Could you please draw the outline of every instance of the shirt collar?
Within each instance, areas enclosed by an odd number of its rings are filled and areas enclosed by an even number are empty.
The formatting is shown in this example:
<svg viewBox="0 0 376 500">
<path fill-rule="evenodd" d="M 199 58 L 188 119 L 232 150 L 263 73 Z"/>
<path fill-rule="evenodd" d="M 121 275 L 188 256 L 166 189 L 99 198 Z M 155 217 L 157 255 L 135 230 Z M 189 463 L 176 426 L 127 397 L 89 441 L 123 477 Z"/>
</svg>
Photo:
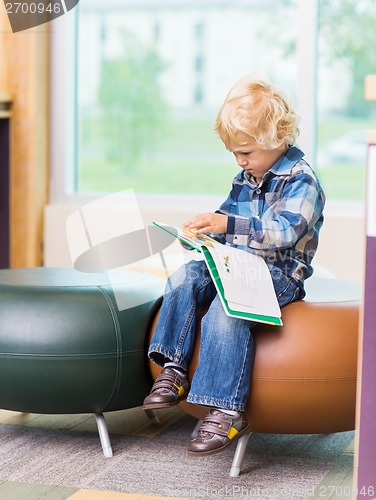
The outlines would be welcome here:
<svg viewBox="0 0 376 500">
<path fill-rule="evenodd" d="M 284 175 L 290 173 L 295 164 L 303 158 L 304 154 L 297 146 L 290 145 L 287 151 L 271 168 L 268 172 L 271 172 L 276 175 Z"/>
<path fill-rule="evenodd" d="M 257 182 L 252 175 L 246 173 L 244 170 L 240 172 L 240 175 L 244 176 L 246 180 L 250 183 L 252 187 L 256 186 L 261 186 L 267 179 L 271 174 L 278 175 L 285 175 L 290 173 L 295 164 L 303 158 L 304 154 L 300 149 L 296 146 L 289 145 L 287 152 L 280 158 L 277 161 L 264 175 L 260 185 Z"/>
</svg>

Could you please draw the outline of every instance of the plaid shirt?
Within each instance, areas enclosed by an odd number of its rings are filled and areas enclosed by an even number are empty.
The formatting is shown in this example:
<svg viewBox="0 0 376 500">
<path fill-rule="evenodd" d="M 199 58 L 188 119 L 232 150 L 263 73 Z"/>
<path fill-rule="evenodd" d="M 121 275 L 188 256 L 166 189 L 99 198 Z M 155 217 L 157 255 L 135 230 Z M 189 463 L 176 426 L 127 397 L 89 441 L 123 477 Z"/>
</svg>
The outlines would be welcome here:
<svg viewBox="0 0 376 500">
<path fill-rule="evenodd" d="M 227 243 L 262 256 L 272 272 L 273 267 L 277 267 L 287 276 L 293 278 L 302 289 L 304 280 L 313 273 L 311 262 L 317 248 L 319 232 L 323 222 L 323 210 L 325 202 L 325 196 L 317 178 L 310 166 L 303 159 L 304 153 L 295 146 L 290 146 L 286 154 L 279 159 L 274 166 L 265 173 L 260 184 L 249 174 L 244 171 L 239 172 L 233 181 L 231 191 L 226 201 L 222 204 L 217 212 L 228 216 L 227 232 L 224 236 Z"/>
</svg>

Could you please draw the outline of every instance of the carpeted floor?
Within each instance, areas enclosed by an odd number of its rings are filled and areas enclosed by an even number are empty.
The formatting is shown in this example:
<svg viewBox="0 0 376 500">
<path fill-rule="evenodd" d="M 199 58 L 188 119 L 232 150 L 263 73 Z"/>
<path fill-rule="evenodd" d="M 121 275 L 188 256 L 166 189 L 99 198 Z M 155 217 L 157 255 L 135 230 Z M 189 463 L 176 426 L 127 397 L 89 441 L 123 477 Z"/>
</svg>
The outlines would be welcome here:
<svg viewBox="0 0 376 500">
<path fill-rule="evenodd" d="M 211 457 L 193 458 L 186 455 L 186 445 L 196 421 L 175 408 L 158 412 L 162 424 L 156 426 L 151 424 L 141 408 L 106 414 L 114 455 L 113 459 L 105 459 L 102 453 L 94 419 L 91 415 L 46 416 L 0 411 L 0 500 L 24 500 L 76 498 L 75 493 L 82 489 L 129 493 L 126 498 L 142 498 L 138 495 L 149 495 L 169 497 L 213 499 L 228 498 L 277 499 L 292 498 L 296 500 L 311 498 L 352 498 L 346 493 L 351 490 L 354 432 L 325 435 L 276 435 L 252 434 L 239 478 L 230 478 L 228 474 L 236 446 L 230 447 L 220 454 Z M 98 498 L 94 494 L 87 500 Z"/>
</svg>

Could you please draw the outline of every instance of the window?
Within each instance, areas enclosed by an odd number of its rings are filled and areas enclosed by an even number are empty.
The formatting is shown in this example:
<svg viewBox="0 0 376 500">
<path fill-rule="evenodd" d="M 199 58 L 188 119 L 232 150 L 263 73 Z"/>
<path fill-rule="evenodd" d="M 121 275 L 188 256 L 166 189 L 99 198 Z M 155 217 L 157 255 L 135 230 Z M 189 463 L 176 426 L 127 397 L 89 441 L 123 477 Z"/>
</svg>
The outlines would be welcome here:
<svg viewBox="0 0 376 500">
<path fill-rule="evenodd" d="M 294 44 L 296 34 L 295 1 L 239 1 L 230 3 L 225 1 L 184 2 L 180 0 L 158 1 L 111 1 L 104 3 L 91 0 L 81 0 L 78 11 L 79 15 L 77 44 L 79 133 L 76 184 L 77 191 L 114 191 L 121 186 L 132 187 L 138 192 L 160 193 L 215 194 L 226 192 L 232 175 L 238 168 L 226 152 L 213 130 L 214 119 L 224 96 L 235 81 L 246 73 L 255 72 L 277 81 L 295 93 L 296 63 Z M 278 31 L 274 19 L 285 20 L 291 45 L 275 43 Z M 158 38 L 154 36 L 158 24 Z"/>
<path fill-rule="evenodd" d="M 213 130 L 215 116 L 227 92 L 236 80 L 247 73 L 257 74 L 276 83 L 292 97 L 302 118 L 300 144 L 322 181 L 329 200 L 358 200 L 364 198 L 365 168 L 365 130 L 373 127 L 371 118 L 375 116 L 374 105 L 363 100 L 363 83 L 365 75 L 376 71 L 376 54 L 368 45 L 373 36 L 376 7 L 374 0 L 214 0 L 191 1 L 177 0 L 107 0 L 81 0 L 76 8 L 54 22 L 52 60 L 52 161 L 53 169 L 51 199 L 60 199 L 67 194 L 109 192 L 133 187 L 138 193 L 216 195 L 225 193 L 237 167 Z M 317 41 L 319 58 L 314 53 Z"/>
<path fill-rule="evenodd" d="M 60 173 L 55 175 L 55 191 L 65 185 L 70 193 L 107 192 L 133 187 L 137 193 L 175 193 L 213 195 L 226 193 L 238 167 L 213 130 L 214 121 L 219 108 L 231 86 L 244 74 L 253 73 L 273 81 L 296 101 L 298 69 L 296 43 L 298 32 L 297 3 L 312 4 L 312 0 L 203 0 L 199 2 L 178 0 L 81 0 L 69 19 L 70 32 L 61 36 L 66 40 L 69 35 L 73 57 L 68 58 L 66 75 L 70 80 L 65 87 L 72 93 L 60 111 L 67 113 L 76 130 L 66 125 L 64 132 L 68 148 L 55 156 L 55 161 L 60 163 L 65 154 L 65 166 L 70 172 L 64 182 L 58 181 Z M 56 72 L 62 74 L 61 56 L 56 58 Z M 54 142 L 64 140 L 60 132 Z M 67 51 L 66 44 L 61 42 L 60 49 Z M 58 118 L 54 126 L 62 128 Z M 62 86 L 56 77 L 55 84 Z M 55 48 L 60 47 L 55 39 Z"/>
</svg>

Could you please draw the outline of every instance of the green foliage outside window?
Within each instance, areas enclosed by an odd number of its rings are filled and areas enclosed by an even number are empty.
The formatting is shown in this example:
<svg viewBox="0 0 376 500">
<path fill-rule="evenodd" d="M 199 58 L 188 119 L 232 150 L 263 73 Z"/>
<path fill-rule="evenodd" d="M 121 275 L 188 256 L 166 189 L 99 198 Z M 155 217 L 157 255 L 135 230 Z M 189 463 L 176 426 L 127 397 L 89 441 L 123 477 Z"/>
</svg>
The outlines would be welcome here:
<svg viewBox="0 0 376 500">
<path fill-rule="evenodd" d="M 366 118 L 370 116 L 372 108 L 364 99 L 364 79 L 366 75 L 376 72 L 376 52 L 374 46 L 376 27 L 376 2 L 372 0 L 320 0 L 320 23 L 321 37 L 325 39 L 326 52 L 324 58 L 324 62 L 331 64 L 336 61 L 341 61 L 352 76 L 350 90 L 347 95 L 346 101 L 342 114 L 358 118 Z"/>
</svg>

